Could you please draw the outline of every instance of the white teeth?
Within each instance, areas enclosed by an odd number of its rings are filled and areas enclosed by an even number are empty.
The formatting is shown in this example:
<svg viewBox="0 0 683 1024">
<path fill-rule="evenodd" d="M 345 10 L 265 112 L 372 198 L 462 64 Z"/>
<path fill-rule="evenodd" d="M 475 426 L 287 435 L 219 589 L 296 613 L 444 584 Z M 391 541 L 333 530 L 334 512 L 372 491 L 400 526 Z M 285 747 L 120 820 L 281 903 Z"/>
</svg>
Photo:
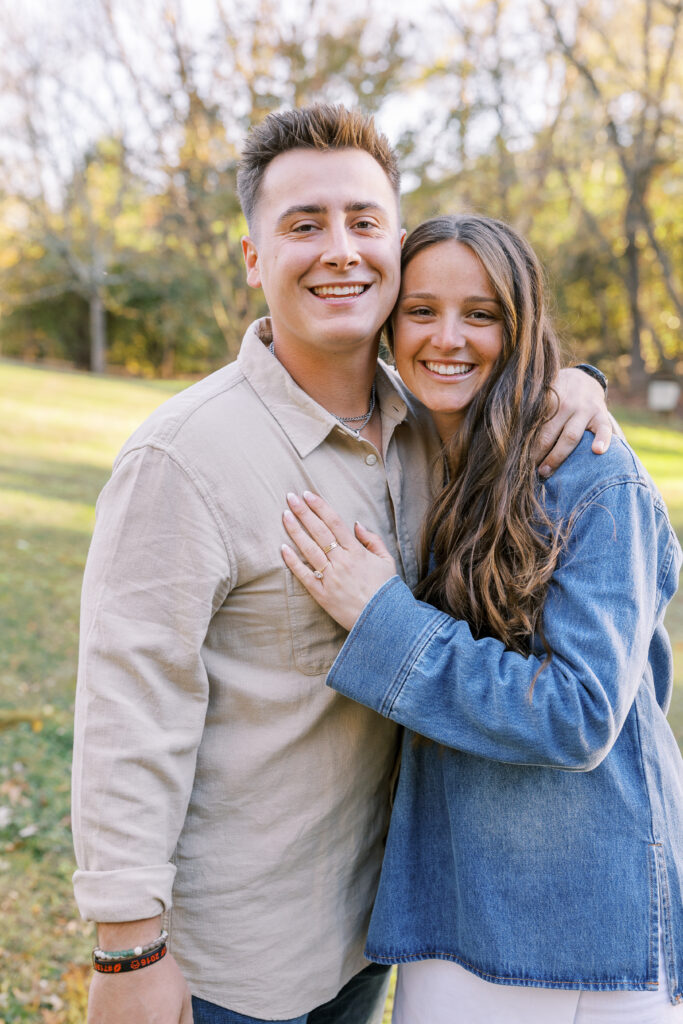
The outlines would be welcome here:
<svg viewBox="0 0 683 1024">
<path fill-rule="evenodd" d="M 312 290 L 316 295 L 322 297 L 331 296 L 340 297 L 361 294 L 365 289 L 365 285 L 348 285 L 344 286 L 338 285 L 336 286 L 324 286 L 314 287 Z"/>
<path fill-rule="evenodd" d="M 473 364 L 463 363 L 450 363 L 448 364 L 432 362 L 425 362 L 426 368 L 431 371 L 445 376 L 462 375 L 466 374 L 473 368 Z"/>
</svg>

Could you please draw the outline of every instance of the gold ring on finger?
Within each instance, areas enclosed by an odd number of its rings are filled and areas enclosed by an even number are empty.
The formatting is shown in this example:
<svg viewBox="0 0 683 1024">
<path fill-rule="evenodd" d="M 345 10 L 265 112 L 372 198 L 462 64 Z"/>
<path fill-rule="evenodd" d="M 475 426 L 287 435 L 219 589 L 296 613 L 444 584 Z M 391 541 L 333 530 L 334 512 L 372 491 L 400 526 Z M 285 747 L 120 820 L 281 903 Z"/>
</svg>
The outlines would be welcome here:
<svg viewBox="0 0 683 1024">
<path fill-rule="evenodd" d="M 321 570 L 317 570 L 317 569 L 313 571 L 313 574 L 317 579 L 321 580 L 323 577 L 324 572 L 327 567 L 327 565 L 325 565 Z"/>
<path fill-rule="evenodd" d="M 324 554 L 327 555 L 330 551 L 339 546 L 336 540 L 333 540 L 330 544 L 322 548 Z"/>
</svg>

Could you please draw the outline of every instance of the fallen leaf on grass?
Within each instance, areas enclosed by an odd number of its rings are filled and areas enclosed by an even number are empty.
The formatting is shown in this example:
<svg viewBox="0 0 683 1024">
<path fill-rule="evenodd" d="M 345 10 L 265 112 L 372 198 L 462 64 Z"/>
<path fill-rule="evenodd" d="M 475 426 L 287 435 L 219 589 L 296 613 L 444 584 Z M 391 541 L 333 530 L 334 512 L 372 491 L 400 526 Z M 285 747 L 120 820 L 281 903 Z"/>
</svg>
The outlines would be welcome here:
<svg viewBox="0 0 683 1024">
<path fill-rule="evenodd" d="M 93 970 L 89 964 L 73 964 L 62 976 L 63 990 L 66 1009 L 65 1011 L 64 1024 L 79 1024 L 86 1019 L 89 986 Z"/>
<path fill-rule="evenodd" d="M 7 797 L 12 806 L 19 804 L 25 806 L 30 802 L 25 794 L 29 789 L 29 785 L 25 778 L 17 777 L 13 777 L 4 781 L 0 786 L 0 794 Z"/>
<path fill-rule="evenodd" d="M 63 1000 L 57 994 L 53 993 L 45 996 L 45 1001 L 49 1004 L 52 1011 L 59 1012 L 63 1010 L 65 1005 Z"/>
<path fill-rule="evenodd" d="M 26 722 L 30 724 L 35 731 L 42 729 L 42 720 L 38 714 L 34 712 L 28 712 L 17 711 L 13 712 L 2 712 L 0 715 L 0 730 L 6 730 L 18 725 Z M 38 730 L 36 727 L 38 723 L 40 723 Z"/>
<path fill-rule="evenodd" d="M 26 1005 L 37 1002 L 36 996 L 31 992 L 27 992 L 23 991 L 18 988 L 14 988 L 11 990 L 13 996 L 20 1005 Z"/>
<path fill-rule="evenodd" d="M 41 1024 L 66 1024 L 66 1019 L 63 1010 L 51 1010 L 43 1008 L 41 1010 Z"/>
</svg>

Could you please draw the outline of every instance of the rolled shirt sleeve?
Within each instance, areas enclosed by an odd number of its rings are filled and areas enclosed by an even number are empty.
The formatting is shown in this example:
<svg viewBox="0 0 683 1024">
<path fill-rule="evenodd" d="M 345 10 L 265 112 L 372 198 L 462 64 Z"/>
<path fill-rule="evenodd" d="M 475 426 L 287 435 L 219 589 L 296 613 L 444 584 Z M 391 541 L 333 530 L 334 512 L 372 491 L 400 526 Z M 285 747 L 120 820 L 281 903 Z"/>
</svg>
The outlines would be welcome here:
<svg viewBox="0 0 683 1024">
<path fill-rule="evenodd" d="M 590 502 L 577 509 L 567 547 L 552 578 L 542 621 L 553 658 L 537 677 L 532 696 L 531 685 L 545 658 L 539 647 L 528 657 L 509 651 L 495 638 L 474 639 L 468 625 L 416 600 L 401 580 L 393 578 L 369 601 L 328 675 L 328 684 L 341 693 L 446 746 L 499 761 L 589 771 L 606 757 L 620 732 L 654 650 L 663 671 L 671 675 L 670 646 L 662 625 L 664 607 L 675 591 L 680 550 L 663 508 L 643 482 L 625 482 L 602 487 Z"/>
<path fill-rule="evenodd" d="M 220 521 L 194 472 L 173 451 L 147 444 L 124 454 L 98 501 L 96 527 L 86 567 L 81 610 L 81 640 L 76 707 L 73 777 L 73 830 L 78 869 L 74 876 L 76 899 L 83 917 L 100 921 L 126 921 L 154 916 L 169 908 L 175 869 L 172 858 L 191 794 L 197 750 L 202 733 L 208 698 L 208 679 L 201 652 L 211 618 L 230 589 L 230 560 Z"/>
</svg>

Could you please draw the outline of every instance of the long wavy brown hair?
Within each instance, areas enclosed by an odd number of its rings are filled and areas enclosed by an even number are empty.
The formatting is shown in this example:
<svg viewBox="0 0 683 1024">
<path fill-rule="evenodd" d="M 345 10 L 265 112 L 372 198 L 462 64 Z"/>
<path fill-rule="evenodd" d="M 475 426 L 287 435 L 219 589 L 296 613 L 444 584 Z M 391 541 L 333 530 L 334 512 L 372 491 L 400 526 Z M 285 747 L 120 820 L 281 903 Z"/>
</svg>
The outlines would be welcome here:
<svg viewBox="0 0 683 1024">
<path fill-rule="evenodd" d="M 503 350 L 482 387 L 468 407 L 460 428 L 443 446 L 446 484 L 432 503 L 425 522 L 422 543 L 422 578 L 415 595 L 469 624 L 475 637 L 494 636 L 514 651 L 529 653 L 532 636 L 540 637 L 549 659 L 550 653 L 542 631 L 541 614 L 548 585 L 562 545 L 562 531 L 546 512 L 536 469 L 536 448 L 540 433 L 557 405 L 553 384 L 560 365 L 559 345 L 545 310 L 543 271 L 530 245 L 506 224 L 477 215 L 442 216 L 422 223 L 407 239 L 402 252 L 402 271 L 419 252 L 443 242 L 455 240 L 468 246 L 479 258 L 501 303 L 503 322 Z"/>
</svg>

